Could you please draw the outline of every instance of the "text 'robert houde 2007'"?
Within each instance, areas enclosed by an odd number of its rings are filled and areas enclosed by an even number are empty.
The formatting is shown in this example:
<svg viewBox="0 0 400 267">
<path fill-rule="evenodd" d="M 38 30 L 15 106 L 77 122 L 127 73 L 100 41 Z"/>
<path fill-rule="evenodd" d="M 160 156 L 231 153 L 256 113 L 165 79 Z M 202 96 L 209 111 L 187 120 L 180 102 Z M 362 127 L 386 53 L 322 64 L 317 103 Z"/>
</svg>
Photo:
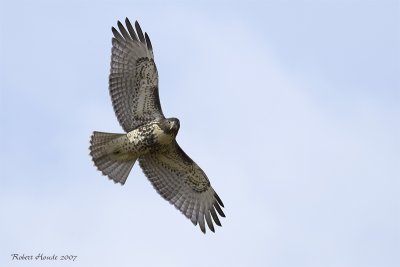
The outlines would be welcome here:
<svg viewBox="0 0 400 267">
<path fill-rule="evenodd" d="M 14 253 L 12 254 L 11 255 L 11 260 L 20 261 L 58 261 L 56 260 L 65 261 L 74 261 L 78 258 L 77 257 L 76 255 L 58 255 L 54 254 L 50 255 L 44 255 L 43 253 L 39 253 L 34 256 L 35 255 L 29 255 Z"/>
</svg>

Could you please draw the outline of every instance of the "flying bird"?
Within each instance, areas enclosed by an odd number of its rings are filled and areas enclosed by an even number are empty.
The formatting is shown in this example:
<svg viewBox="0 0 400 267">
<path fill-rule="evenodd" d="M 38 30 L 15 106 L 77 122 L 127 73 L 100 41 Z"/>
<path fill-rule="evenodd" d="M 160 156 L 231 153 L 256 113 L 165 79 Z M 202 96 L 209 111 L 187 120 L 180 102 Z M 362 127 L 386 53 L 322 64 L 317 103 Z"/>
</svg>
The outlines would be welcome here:
<svg viewBox="0 0 400 267">
<path fill-rule="evenodd" d="M 225 217 L 221 207 L 225 206 L 211 185 L 209 180 L 204 172 L 181 148 L 175 139 L 180 128 L 180 121 L 176 118 L 165 118 L 160 103 L 158 87 L 158 74 L 154 58 L 153 49 L 148 34 L 143 32 L 137 20 L 134 29 L 127 17 L 125 21 L 126 28 L 119 20 L 117 24 L 119 31 L 113 27 L 111 66 L 109 78 L 109 91 L 116 116 L 125 133 L 110 133 L 94 131 L 90 141 L 90 154 L 95 166 L 105 175 L 115 182 L 124 185 L 130 172 L 137 160 L 144 173 L 158 193 L 178 209 L 195 225 L 199 224 L 201 231 L 206 234 L 205 222 L 211 231 L 215 232 L 213 221 L 216 225 L 221 226 L 218 215 Z"/>
</svg>

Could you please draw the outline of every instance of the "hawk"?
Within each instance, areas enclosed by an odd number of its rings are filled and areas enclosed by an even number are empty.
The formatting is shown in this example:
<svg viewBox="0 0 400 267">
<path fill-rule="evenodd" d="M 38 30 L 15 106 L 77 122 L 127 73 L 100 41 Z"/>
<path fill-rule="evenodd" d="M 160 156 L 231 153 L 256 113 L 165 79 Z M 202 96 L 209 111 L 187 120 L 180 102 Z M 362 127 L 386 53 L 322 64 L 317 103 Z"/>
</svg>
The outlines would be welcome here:
<svg viewBox="0 0 400 267">
<path fill-rule="evenodd" d="M 158 89 L 158 74 L 154 58 L 152 45 L 148 34 L 143 32 L 137 20 L 134 29 L 127 17 L 125 21 L 126 29 L 119 20 L 117 24 L 119 31 L 112 27 L 112 45 L 111 68 L 109 78 L 109 91 L 116 116 L 125 133 L 110 133 L 93 131 L 90 142 L 90 154 L 95 166 L 105 175 L 115 182 L 124 185 L 129 173 L 137 160 L 145 175 L 159 194 L 177 208 L 195 225 L 199 224 L 201 231 L 206 234 L 205 222 L 209 229 L 214 232 L 213 220 L 216 225 L 221 226 L 217 213 L 222 217 L 226 217 L 221 207 L 225 206 L 211 185 L 209 180 L 204 172 L 181 148 L 175 140 L 180 127 L 180 121 L 176 118 L 165 118 L 161 108 Z"/>
</svg>

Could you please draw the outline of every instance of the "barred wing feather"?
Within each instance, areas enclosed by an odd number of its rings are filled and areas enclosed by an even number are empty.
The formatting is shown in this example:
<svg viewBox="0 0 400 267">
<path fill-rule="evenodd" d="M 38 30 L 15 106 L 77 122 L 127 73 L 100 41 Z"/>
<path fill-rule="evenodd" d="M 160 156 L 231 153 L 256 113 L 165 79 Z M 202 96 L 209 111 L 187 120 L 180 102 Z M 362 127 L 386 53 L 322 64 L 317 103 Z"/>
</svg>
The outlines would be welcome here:
<svg viewBox="0 0 400 267">
<path fill-rule="evenodd" d="M 113 107 L 120 124 L 126 132 L 128 132 L 146 123 L 159 118 L 164 118 L 160 104 L 158 88 L 158 74 L 154 59 L 153 51 L 151 43 L 147 33 L 143 33 L 137 21 L 135 22 L 136 33 L 128 19 L 125 19 L 126 28 L 118 21 L 119 32 L 113 26 L 112 31 L 114 36 L 112 39 L 112 46 L 111 69 L 109 79 L 109 91 L 111 96 Z"/>
<path fill-rule="evenodd" d="M 179 146 L 175 140 L 163 150 L 158 153 L 147 154 L 139 158 L 140 165 L 143 171 L 159 194 L 165 199 L 175 206 L 179 210 L 195 225 L 198 223 L 203 233 L 206 232 L 205 224 L 206 222 L 210 230 L 214 232 L 213 220 L 219 226 L 221 226 L 217 213 L 224 218 L 225 216 L 221 208 L 223 204 L 220 198 L 211 186 L 206 174 L 202 170 Z"/>
</svg>

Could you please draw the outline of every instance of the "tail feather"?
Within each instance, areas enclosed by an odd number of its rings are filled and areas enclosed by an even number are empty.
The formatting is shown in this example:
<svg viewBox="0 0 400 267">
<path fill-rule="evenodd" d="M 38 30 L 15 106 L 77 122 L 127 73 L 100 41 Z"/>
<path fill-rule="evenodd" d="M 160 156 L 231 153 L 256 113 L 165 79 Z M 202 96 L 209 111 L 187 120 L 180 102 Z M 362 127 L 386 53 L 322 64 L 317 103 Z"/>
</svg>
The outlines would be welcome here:
<svg viewBox="0 0 400 267">
<path fill-rule="evenodd" d="M 111 179 L 116 183 L 124 184 L 137 158 L 132 154 L 125 154 L 117 155 L 110 153 L 109 146 L 110 142 L 124 135 L 125 134 L 119 134 L 99 132 L 93 132 L 90 142 L 90 154 L 95 165 L 98 169 L 100 171 Z"/>
</svg>

